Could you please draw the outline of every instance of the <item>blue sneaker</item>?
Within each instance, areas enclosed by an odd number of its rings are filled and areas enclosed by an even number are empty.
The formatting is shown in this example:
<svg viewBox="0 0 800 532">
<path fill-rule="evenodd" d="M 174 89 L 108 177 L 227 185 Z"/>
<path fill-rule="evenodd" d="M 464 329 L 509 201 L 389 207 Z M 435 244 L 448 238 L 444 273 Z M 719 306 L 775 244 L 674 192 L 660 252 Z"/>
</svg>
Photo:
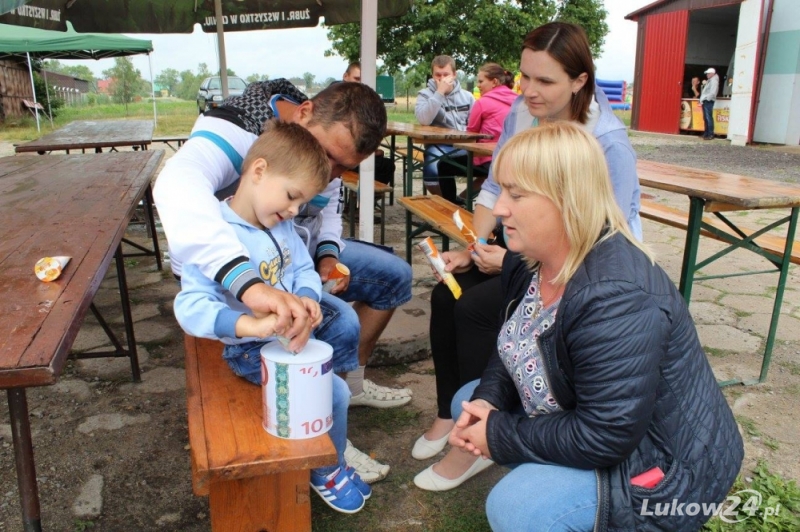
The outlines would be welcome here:
<svg viewBox="0 0 800 532">
<path fill-rule="evenodd" d="M 362 479 L 353 467 L 347 466 L 345 470 L 347 475 L 358 490 L 363 496 L 364 500 L 368 500 L 372 494 L 372 490 L 370 486 Z"/>
<path fill-rule="evenodd" d="M 362 509 L 365 503 L 365 498 L 347 474 L 342 468 L 338 468 L 328 475 L 320 475 L 311 470 L 310 486 L 317 493 L 318 493 L 325 503 L 335 510 L 344 513 L 351 514 L 356 513 Z"/>
</svg>

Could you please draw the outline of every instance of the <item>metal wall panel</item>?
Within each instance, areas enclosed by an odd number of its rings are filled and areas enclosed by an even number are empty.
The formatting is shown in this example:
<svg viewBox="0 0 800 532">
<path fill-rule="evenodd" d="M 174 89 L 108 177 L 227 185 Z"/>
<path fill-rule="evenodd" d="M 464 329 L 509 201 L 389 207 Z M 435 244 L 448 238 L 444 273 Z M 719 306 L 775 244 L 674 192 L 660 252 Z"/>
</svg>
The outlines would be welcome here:
<svg viewBox="0 0 800 532">
<path fill-rule="evenodd" d="M 676 11 L 647 16 L 643 47 L 643 58 L 641 74 L 641 83 L 634 88 L 639 94 L 639 108 L 637 114 L 637 130 L 677 134 L 679 130 L 681 93 L 682 88 L 689 15 L 689 11 Z"/>
</svg>

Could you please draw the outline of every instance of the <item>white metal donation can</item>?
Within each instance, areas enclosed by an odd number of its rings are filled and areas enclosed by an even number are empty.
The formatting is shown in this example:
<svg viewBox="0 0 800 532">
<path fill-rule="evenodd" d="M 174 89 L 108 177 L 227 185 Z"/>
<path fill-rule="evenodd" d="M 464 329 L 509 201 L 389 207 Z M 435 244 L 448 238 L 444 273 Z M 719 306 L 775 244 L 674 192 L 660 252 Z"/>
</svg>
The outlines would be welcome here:
<svg viewBox="0 0 800 532">
<path fill-rule="evenodd" d="M 296 354 L 288 353 L 278 341 L 266 344 L 261 349 L 263 425 L 267 432 L 277 437 L 289 439 L 306 439 L 326 433 L 332 425 L 332 346 L 319 340 L 310 339 L 303 350 Z"/>
</svg>

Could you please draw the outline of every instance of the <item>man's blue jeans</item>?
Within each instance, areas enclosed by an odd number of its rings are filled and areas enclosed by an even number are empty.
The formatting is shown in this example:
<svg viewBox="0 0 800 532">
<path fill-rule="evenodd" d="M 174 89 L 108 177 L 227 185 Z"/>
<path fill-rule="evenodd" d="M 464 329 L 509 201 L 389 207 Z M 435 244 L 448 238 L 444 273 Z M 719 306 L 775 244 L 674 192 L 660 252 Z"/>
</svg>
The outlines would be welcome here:
<svg viewBox="0 0 800 532">
<path fill-rule="evenodd" d="M 490 492 L 486 504 L 486 513 L 493 532 L 531 530 L 555 532 L 560 531 L 590 531 L 594 528 L 598 503 L 597 492 L 597 477 L 595 471 L 577 469 L 556 465 L 532 463 L 524 463 L 515 466 Z M 456 394 L 452 403 L 453 420 L 457 420 L 463 410 L 461 405 L 462 401 L 469 401 L 480 380 L 475 380 L 463 386 Z M 520 416 L 525 414 L 520 410 Z"/>
<path fill-rule="evenodd" d="M 714 129 L 713 110 L 715 102 L 714 101 L 704 100 L 702 103 L 703 110 L 704 130 L 704 137 L 709 138 L 714 137 Z"/>
<path fill-rule="evenodd" d="M 347 439 L 347 418 L 350 395 L 349 388 L 343 379 L 334 374 L 332 374 L 332 411 L 333 423 L 328 433 L 337 452 L 338 464 L 314 469 L 315 472 L 321 475 L 327 475 L 333 472 L 337 467 L 346 465 L 344 455 Z M 254 341 L 235 345 L 226 345 L 223 353 L 223 357 L 236 375 L 244 378 L 254 384 L 261 386 L 261 362 L 260 349 L 267 342 Z"/>
<path fill-rule="evenodd" d="M 357 315 L 349 303 L 359 301 L 376 310 L 391 310 L 411 300 L 411 286 L 412 274 L 411 267 L 404 260 L 383 248 L 374 244 L 353 240 L 346 240 L 344 249 L 338 259 L 350 269 L 350 282 L 347 290 L 341 294 L 333 295 L 324 292 L 320 304 L 324 319 L 314 332 L 315 338 L 324 341 L 334 347 L 333 370 L 338 373 L 353 371 L 358 368 L 358 351 L 360 332 L 360 327 Z"/>
<path fill-rule="evenodd" d="M 425 161 L 423 168 L 423 179 L 426 186 L 439 185 L 439 177 L 438 164 L 442 155 L 446 154 L 450 154 L 454 157 L 467 154 L 464 150 L 458 150 L 449 145 L 426 145 L 424 157 Z"/>
</svg>

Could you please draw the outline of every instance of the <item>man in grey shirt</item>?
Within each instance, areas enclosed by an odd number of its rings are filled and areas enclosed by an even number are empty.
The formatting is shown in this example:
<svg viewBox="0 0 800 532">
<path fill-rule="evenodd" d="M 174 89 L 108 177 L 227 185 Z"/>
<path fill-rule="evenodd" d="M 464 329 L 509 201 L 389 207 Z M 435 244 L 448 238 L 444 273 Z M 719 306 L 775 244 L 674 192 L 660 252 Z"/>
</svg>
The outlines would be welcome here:
<svg viewBox="0 0 800 532">
<path fill-rule="evenodd" d="M 700 101 L 703 109 L 704 129 L 703 140 L 712 140 L 714 137 L 714 129 L 713 108 L 717 97 L 719 86 L 719 79 L 714 68 L 708 68 L 705 72 L 707 80 L 703 87 L 700 97 Z"/>
</svg>

